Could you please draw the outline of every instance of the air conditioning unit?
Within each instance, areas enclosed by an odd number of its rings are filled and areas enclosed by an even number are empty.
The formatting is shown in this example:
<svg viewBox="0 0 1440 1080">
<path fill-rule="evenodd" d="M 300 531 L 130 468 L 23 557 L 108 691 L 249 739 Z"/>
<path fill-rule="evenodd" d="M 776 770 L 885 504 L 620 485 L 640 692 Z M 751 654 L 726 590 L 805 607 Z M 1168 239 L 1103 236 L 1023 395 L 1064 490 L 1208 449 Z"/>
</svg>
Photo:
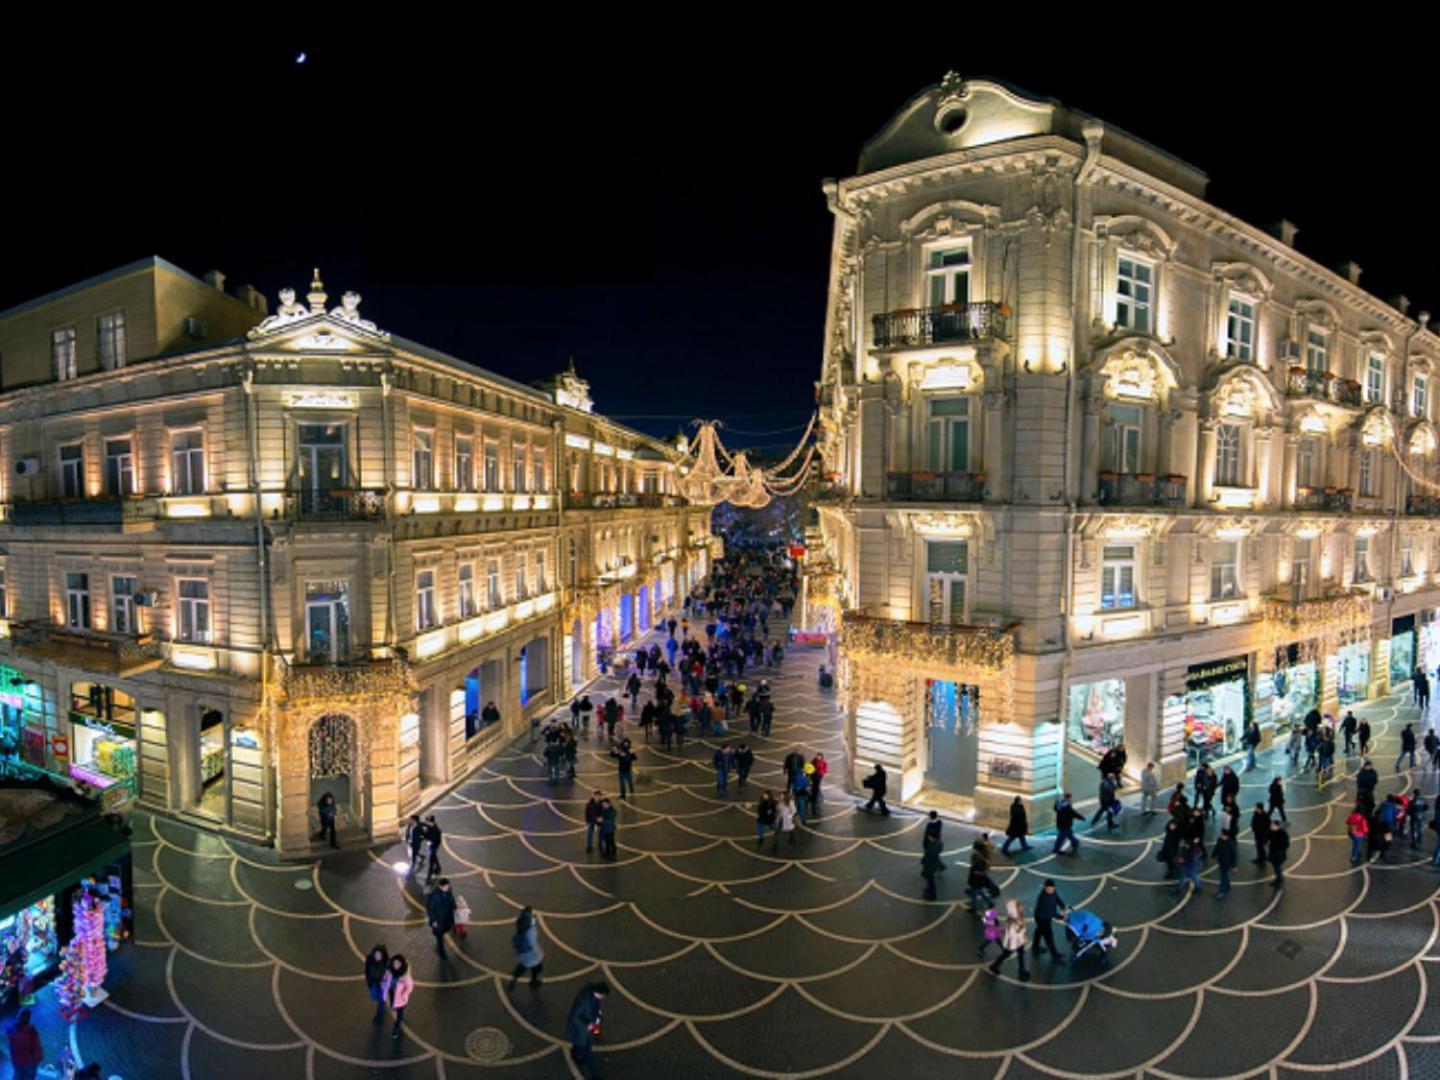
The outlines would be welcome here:
<svg viewBox="0 0 1440 1080">
<path fill-rule="evenodd" d="M 204 320 L 193 316 L 187 316 L 184 320 L 184 332 L 187 337 L 196 340 L 202 340 L 207 337 L 207 326 Z"/>
<path fill-rule="evenodd" d="M 143 607 L 153 607 L 157 604 L 158 594 L 152 591 L 150 592 L 141 592 L 134 594 L 133 601 L 136 606 Z"/>
<path fill-rule="evenodd" d="M 1375 596 L 1376 600 L 1382 603 L 1388 603 L 1392 601 L 1394 597 L 1394 592 L 1392 588 L 1388 586 L 1378 586 L 1375 590 Z"/>
<path fill-rule="evenodd" d="M 14 464 L 15 475 L 22 477 L 32 477 L 39 474 L 41 467 L 39 458 L 33 457 L 25 457 L 17 460 Z"/>
<path fill-rule="evenodd" d="M 1298 340 L 1286 339 L 1279 342 L 1279 357 L 1281 361 L 1290 362 L 1299 362 L 1302 357 L 1301 344 Z"/>
</svg>

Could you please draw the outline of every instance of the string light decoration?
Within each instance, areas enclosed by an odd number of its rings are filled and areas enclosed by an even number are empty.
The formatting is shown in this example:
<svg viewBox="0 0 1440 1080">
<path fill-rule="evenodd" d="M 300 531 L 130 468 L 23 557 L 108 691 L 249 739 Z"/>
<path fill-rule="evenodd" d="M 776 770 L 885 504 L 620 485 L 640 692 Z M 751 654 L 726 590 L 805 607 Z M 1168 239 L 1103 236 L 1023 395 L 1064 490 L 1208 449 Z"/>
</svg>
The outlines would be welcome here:
<svg viewBox="0 0 1440 1080">
<path fill-rule="evenodd" d="M 860 702 L 862 684 L 867 694 L 879 691 L 886 700 L 901 701 L 917 679 L 943 677 L 978 688 L 982 714 L 994 722 L 1009 717 L 1013 701 L 1015 641 L 1012 629 L 908 622 L 877 618 L 858 610 L 843 613 L 840 646 L 847 668 L 846 689 L 851 708 Z"/>
<path fill-rule="evenodd" d="M 833 565 L 827 562 L 808 569 L 802 578 L 803 592 L 802 624 L 806 630 L 833 632 L 840 628 L 844 602 L 841 575 Z"/>
<path fill-rule="evenodd" d="M 1295 603 L 1279 597 L 1264 597 L 1262 613 L 1260 658 L 1269 668 L 1284 667 L 1283 656 L 1292 644 L 1296 645 L 1299 656 L 1298 663 L 1308 663 L 1338 652 L 1342 647 L 1369 638 L 1371 598 L 1362 590 Z"/>
<path fill-rule="evenodd" d="M 688 501 L 700 504 L 727 502 L 736 506 L 758 509 L 767 505 L 775 497 L 796 494 L 807 482 L 814 454 L 814 444 L 809 441 L 817 419 L 813 413 L 804 433 L 794 450 L 778 465 L 769 469 L 752 466 L 745 451 L 729 454 L 721 442 L 718 433 L 719 422 L 697 420 L 698 430 L 679 465 L 678 490 Z"/>
<path fill-rule="evenodd" d="M 1433 447 L 1427 434 L 1424 448 L 1414 446 L 1415 440 L 1412 436 L 1412 444 L 1409 455 L 1402 454 L 1397 444 L 1398 440 L 1390 440 L 1389 448 L 1393 457 L 1401 469 L 1412 482 L 1419 487 L 1432 493 L 1440 493 L 1440 484 L 1427 478 L 1420 473 L 1406 460 L 1406 456 L 1413 456 L 1424 457 Z"/>
</svg>

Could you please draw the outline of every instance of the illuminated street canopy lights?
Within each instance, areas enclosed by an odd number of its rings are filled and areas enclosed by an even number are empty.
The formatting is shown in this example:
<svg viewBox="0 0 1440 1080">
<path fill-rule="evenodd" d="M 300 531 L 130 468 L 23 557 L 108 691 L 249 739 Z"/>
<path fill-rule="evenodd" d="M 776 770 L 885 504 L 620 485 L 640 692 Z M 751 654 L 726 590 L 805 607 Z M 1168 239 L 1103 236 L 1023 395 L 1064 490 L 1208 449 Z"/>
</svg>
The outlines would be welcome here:
<svg viewBox="0 0 1440 1080">
<path fill-rule="evenodd" d="M 745 452 L 739 451 L 732 455 L 725 449 L 718 436 L 719 421 L 692 421 L 700 430 L 684 449 L 685 455 L 680 464 L 679 490 L 688 500 L 698 503 L 726 502 L 739 507 L 759 508 L 768 504 L 773 497 L 795 494 L 803 485 L 808 475 L 814 451 L 810 438 L 816 420 L 813 415 L 795 449 L 778 465 L 770 469 L 752 466 Z"/>
</svg>

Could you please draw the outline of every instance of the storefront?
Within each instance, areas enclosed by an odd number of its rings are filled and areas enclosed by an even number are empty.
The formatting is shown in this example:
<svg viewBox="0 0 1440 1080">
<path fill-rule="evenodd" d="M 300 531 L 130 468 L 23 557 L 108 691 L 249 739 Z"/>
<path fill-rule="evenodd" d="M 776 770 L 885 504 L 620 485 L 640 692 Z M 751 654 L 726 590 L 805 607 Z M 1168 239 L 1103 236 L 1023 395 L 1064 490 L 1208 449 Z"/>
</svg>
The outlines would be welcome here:
<svg viewBox="0 0 1440 1080">
<path fill-rule="evenodd" d="M 46 766 L 46 741 L 42 690 L 38 683 L 29 680 L 14 668 L 0 664 L 0 769 L 4 760 L 17 758 L 25 763 L 41 768 Z"/>
<path fill-rule="evenodd" d="M 1300 723 L 1308 712 L 1319 707 L 1321 698 L 1321 678 L 1319 665 L 1313 661 L 1298 663 L 1300 649 L 1295 644 L 1288 648 L 1287 663 L 1272 673 L 1260 677 L 1256 697 L 1266 697 L 1265 679 L 1272 680 L 1269 689 L 1272 700 L 1271 713 L 1272 720 L 1281 729 Z"/>
<path fill-rule="evenodd" d="M 1123 678 L 1071 685 L 1069 689 L 1067 733 L 1070 743 L 1101 755 L 1124 740 L 1125 706 L 1125 683 Z"/>
<path fill-rule="evenodd" d="M 947 680 L 927 679 L 925 683 L 926 727 L 926 752 L 925 783 L 952 794 L 967 795 L 973 793 L 978 777 L 979 688 Z"/>
<path fill-rule="evenodd" d="M 1428 618 L 1418 628 L 1420 664 L 1433 678 L 1440 667 L 1440 619 L 1436 619 L 1436 611 L 1427 611 Z"/>
<path fill-rule="evenodd" d="M 1188 757 L 1193 764 L 1238 750 L 1249 718 L 1249 662 L 1245 655 L 1189 666 L 1186 682 L 1184 731 Z"/>
<path fill-rule="evenodd" d="M 1368 693 L 1371 647 L 1369 640 L 1344 645 L 1339 652 L 1336 684 L 1338 701 L 1344 706 L 1367 699 Z"/>
<path fill-rule="evenodd" d="M 1416 619 L 1414 613 L 1392 619 L 1392 635 L 1390 641 L 1389 666 L 1389 679 L 1392 686 L 1398 683 L 1410 681 L 1413 677 L 1417 661 L 1417 642 Z"/>
<path fill-rule="evenodd" d="M 128 786 L 132 795 L 137 794 L 137 734 L 134 701 L 129 695 L 102 684 L 75 683 L 71 695 L 68 774 L 97 788 L 104 789 L 120 782 Z M 223 747 L 218 762 L 223 770 Z"/>
</svg>

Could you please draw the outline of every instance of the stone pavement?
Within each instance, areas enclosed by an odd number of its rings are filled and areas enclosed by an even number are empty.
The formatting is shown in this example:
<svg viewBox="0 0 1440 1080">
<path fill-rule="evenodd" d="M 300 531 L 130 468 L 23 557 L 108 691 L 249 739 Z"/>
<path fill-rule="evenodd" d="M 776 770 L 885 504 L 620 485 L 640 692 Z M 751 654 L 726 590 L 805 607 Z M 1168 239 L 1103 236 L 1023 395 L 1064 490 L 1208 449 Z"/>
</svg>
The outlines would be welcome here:
<svg viewBox="0 0 1440 1080">
<path fill-rule="evenodd" d="M 1293 1078 L 1333 1069 L 1348 1077 L 1440 1076 L 1440 1008 L 1427 1000 L 1428 981 L 1440 975 L 1440 875 L 1400 843 L 1387 864 L 1350 868 L 1342 824 L 1354 790 L 1347 778 L 1320 793 L 1298 776 L 1289 791 L 1293 844 L 1283 892 L 1243 857 L 1231 896 L 1216 903 L 1211 868 L 1203 896 L 1177 900 L 1153 857 L 1161 821 L 1127 811 L 1115 833 L 1083 831 L 1079 857 L 1054 858 L 1045 842 L 999 868 L 1004 893 L 1032 902 L 1046 876 L 1055 877 L 1065 898 L 1114 922 L 1121 941 L 1108 970 L 1037 961 L 1029 984 L 983 971 L 976 920 L 961 907 L 969 830 L 947 823 L 951 865 L 936 903 L 920 901 L 920 817 L 864 815 L 837 786 L 845 771 L 833 696 L 814 687 L 819 652 L 794 648 L 775 685 L 775 737 L 753 740 L 759 760 L 746 797 L 716 798 L 709 739 L 667 755 L 642 746 L 636 800 L 621 805 L 618 862 L 584 854 L 582 803 L 594 787 L 615 791 L 614 769 L 597 741 L 585 744 L 577 782 L 551 787 L 526 743 L 512 748 L 445 797 L 435 810 L 446 832 L 445 871 L 474 911 L 470 937 L 441 965 L 423 921 L 423 891 L 392 866 L 405 857 L 398 846 L 296 863 L 164 820 L 136 817 L 137 943 L 115 955 L 110 1000 L 75 1030 L 80 1056 L 124 1077 L 393 1078 L 563 1077 L 573 1075 L 562 1039 L 568 1003 L 587 979 L 610 981 L 600 1059 L 608 1077 L 877 1076 L 1000 1078 L 1104 1076 Z M 782 758 L 792 746 L 828 754 L 832 783 L 820 818 L 776 854 L 755 846 L 752 801 L 761 786 L 780 787 Z M 418 982 L 401 1042 L 374 1026 L 361 974 L 363 953 L 378 941 L 407 954 Z M 514 913 L 528 903 L 540 914 L 546 983 L 506 993 Z M 1394 789 L 1398 726 L 1415 714 L 1398 696 L 1364 707 L 1376 730 L 1382 793 Z M 1252 806 L 1272 776 L 1268 764 L 1247 778 L 1241 800 Z M 59 1051 L 49 1015 L 47 1049 Z M 1072 780 L 1079 796 L 1093 777 Z"/>
</svg>

